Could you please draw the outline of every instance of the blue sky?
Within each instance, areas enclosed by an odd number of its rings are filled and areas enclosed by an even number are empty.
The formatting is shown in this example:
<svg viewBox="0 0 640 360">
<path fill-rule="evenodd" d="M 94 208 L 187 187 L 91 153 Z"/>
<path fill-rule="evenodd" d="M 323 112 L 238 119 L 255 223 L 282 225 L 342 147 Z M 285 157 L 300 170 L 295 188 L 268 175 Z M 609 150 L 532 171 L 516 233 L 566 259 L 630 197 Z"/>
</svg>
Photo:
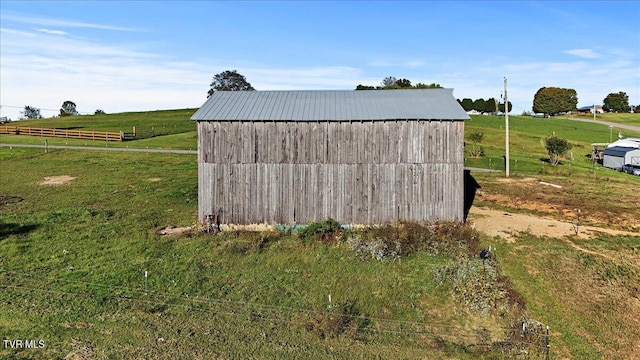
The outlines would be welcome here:
<svg viewBox="0 0 640 360">
<path fill-rule="evenodd" d="M 237 69 L 257 90 L 334 89 L 354 89 L 357 84 L 378 85 L 384 77 L 407 78 L 413 82 L 434 83 L 453 89 L 456 98 L 500 98 L 503 88 L 503 78 L 508 77 L 508 94 L 516 115 L 531 110 L 533 97 L 539 88 L 552 86 L 576 89 L 580 106 L 602 103 L 608 93 L 625 91 L 633 104 L 640 104 L 640 1 L 446 1 L 354 1 L 215 2 L 211 1 L 110 1 L 0 1 L 0 8 L 0 115 L 17 119 L 25 104 L 41 108 L 44 116 L 54 115 L 65 100 L 75 101 L 78 111 L 89 113 L 101 108 L 108 113 L 198 107 L 204 102 L 213 75 L 228 69 Z"/>
</svg>

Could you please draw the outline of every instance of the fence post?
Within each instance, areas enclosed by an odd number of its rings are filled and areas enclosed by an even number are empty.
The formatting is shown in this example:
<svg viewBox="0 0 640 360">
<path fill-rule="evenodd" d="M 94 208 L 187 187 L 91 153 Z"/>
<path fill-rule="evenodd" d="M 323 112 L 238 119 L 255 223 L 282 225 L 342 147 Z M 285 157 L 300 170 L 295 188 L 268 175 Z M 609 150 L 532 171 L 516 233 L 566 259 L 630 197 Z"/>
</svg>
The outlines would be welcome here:
<svg viewBox="0 0 640 360">
<path fill-rule="evenodd" d="M 134 140 L 136 137 L 136 128 L 137 127 L 133 126 L 133 131 L 132 129 L 133 135 Z"/>
<path fill-rule="evenodd" d="M 548 360 L 549 360 L 550 352 L 550 338 L 549 331 L 549 327 L 547 324 L 546 328 L 545 343 L 546 346 L 545 351 L 545 359 Z"/>
</svg>

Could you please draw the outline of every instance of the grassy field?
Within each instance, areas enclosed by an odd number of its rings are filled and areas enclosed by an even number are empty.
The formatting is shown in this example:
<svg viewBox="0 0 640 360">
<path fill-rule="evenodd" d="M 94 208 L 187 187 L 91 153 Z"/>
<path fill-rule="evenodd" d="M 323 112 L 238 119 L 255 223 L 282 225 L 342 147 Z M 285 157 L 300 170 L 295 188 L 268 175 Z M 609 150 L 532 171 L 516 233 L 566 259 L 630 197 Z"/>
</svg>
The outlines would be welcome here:
<svg viewBox="0 0 640 360">
<path fill-rule="evenodd" d="M 196 124 L 190 118 L 197 109 L 180 109 L 178 110 L 170 110 L 111 114 L 85 115 L 40 119 L 24 120 L 13 122 L 7 125 L 14 126 L 40 128 L 68 129 L 93 131 L 122 132 L 130 133 L 136 128 L 137 137 L 143 139 L 151 137 L 153 128 L 153 136 L 159 136 L 196 132 Z M 63 139 L 70 144 L 84 144 L 84 140 Z M 59 138 L 51 138 L 52 142 L 60 143 Z M 105 142 L 97 141 L 88 141 L 93 144 Z M 43 138 L 35 141 L 44 142 Z M 31 138 L 27 136 L 22 138 Z"/>
<path fill-rule="evenodd" d="M 273 232 L 255 233 L 234 232 L 173 237 L 159 236 L 156 231 L 167 226 L 195 226 L 197 210 L 197 164 L 195 155 L 102 152 L 0 148 L 0 304 L 0 333 L 4 339 L 32 339 L 45 341 L 45 349 L 0 349 L 0 359 L 59 359 L 72 354 L 81 359 L 124 358 L 318 358 L 407 359 L 544 358 L 542 327 L 506 346 L 504 342 L 526 318 L 532 326 L 542 323 L 551 327 L 551 358 L 593 359 L 634 357 L 640 347 L 640 237 L 597 237 L 589 240 L 538 238 L 522 232 L 513 243 L 475 233 L 468 228 L 452 232 L 469 247 L 443 240 L 439 245 L 384 262 L 362 257 L 350 241 L 357 233 L 342 233 L 331 242 L 305 240 L 294 234 Z M 557 119 L 514 118 L 512 125 L 513 156 L 520 161 L 508 187 L 499 174 L 474 174 L 483 188 L 476 205 L 570 219 L 573 215 L 566 209 L 584 208 L 584 222 L 633 231 L 640 217 L 639 178 L 592 166 L 579 151 L 589 152 L 588 144 L 609 135 L 606 127 Z M 185 115 L 174 134 L 129 142 L 122 145 L 187 148 L 195 145 L 194 125 Z M 503 141 L 500 117 L 474 117 L 465 130 L 479 129 L 486 134 L 482 144 L 488 157 L 499 158 Z M 539 160 L 546 155 L 540 141 L 554 131 L 574 143 L 574 157 L 556 168 Z M 485 264 L 476 257 L 478 247 L 495 247 L 497 260 Z M 533 187 L 532 183 L 517 181 L 528 176 L 563 185 L 562 189 Z M 62 185 L 41 185 L 45 177 L 64 176 L 75 178 Z M 396 239 L 421 231 L 393 230 L 384 239 Z M 31 141 L 25 137 L 1 136 L 1 142 Z M 483 164 L 484 159 L 467 159 L 467 164 Z"/>
<path fill-rule="evenodd" d="M 594 170 L 593 164 L 587 156 L 591 154 L 591 143 L 605 143 L 609 141 L 609 127 L 605 125 L 579 122 L 565 119 L 557 118 L 548 119 L 523 116 L 510 116 L 510 171 L 515 174 L 548 173 L 562 173 L 566 175 L 577 171 L 582 173 Z M 465 165 L 504 170 L 504 164 L 505 124 L 504 117 L 492 116 L 473 116 L 465 125 L 465 131 L 467 135 L 475 130 L 484 133 L 484 139 L 479 145 L 484 148 L 485 156 L 481 158 L 465 158 Z M 573 147 L 561 166 L 552 166 L 545 161 L 549 158 L 544 146 L 544 138 L 553 135 L 569 140 Z M 610 114 L 614 115 L 626 115 L 625 119 L 631 124 L 632 120 L 640 125 L 640 114 Z M 631 137 L 640 137 L 640 133 L 629 131 L 624 131 L 625 135 Z"/>
</svg>

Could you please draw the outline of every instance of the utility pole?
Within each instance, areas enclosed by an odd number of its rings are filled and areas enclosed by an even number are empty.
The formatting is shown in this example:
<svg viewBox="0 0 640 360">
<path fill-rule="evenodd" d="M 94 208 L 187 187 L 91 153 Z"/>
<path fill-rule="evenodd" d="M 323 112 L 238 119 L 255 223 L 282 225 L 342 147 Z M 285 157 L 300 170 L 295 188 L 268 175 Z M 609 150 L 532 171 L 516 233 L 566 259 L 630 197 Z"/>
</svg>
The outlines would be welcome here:
<svg viewBox="0 0 640 360">
<path fill-rule="evenodd" d="M 507 84 L 507 79 L 505 76 L 504 81 L 504 93 L 505 115 L 505 128 L 506 132 L 505 139 L 505 174 L 508 178 L 510 173 L 509 168 L 509 111 L 508 107 Z"/>
</svg>

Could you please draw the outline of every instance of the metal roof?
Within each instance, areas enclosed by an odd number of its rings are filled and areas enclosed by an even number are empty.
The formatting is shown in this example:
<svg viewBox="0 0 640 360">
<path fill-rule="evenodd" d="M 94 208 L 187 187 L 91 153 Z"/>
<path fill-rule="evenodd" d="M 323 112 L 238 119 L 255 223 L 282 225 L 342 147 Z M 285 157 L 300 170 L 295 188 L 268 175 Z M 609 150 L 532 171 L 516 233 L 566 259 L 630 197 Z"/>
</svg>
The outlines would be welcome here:
<svg viewBox="0 0 640 360">
<path fill-rule="evenodd" d="M 607 155 L 619 157 L 625 157 L 625 154 L 630 151 L 639 150 L 635 148 L 627 147 L 614 146 L 604 149 L 603 154 L 603 155 Z"/>
<path fill-rule="evenodd" d="M 453 89 L 411 89 L 409 90 L 363 90 L 353 91 L 339 90 L 317 91 L 215 91 L 190 119 L 200 121 L 364 121 L 387 120 L 469 120 L 469 117 L 453 96 Z"/>
</svg>

